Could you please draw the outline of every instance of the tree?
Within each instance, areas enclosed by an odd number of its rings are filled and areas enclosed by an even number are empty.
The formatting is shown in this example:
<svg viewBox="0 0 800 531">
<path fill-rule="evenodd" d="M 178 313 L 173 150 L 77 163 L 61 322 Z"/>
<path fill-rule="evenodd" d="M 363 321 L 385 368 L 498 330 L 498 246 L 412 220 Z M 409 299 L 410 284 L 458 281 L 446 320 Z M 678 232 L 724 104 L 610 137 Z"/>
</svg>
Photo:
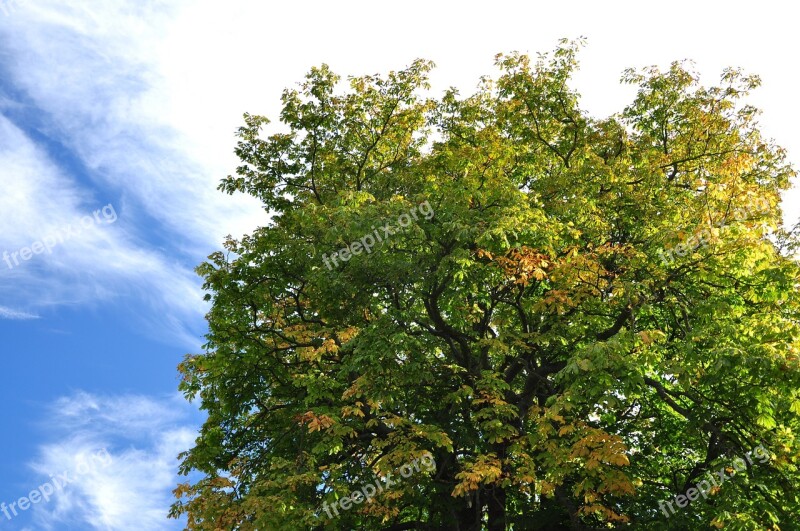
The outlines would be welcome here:
<svg viewBox="0 0 800 531">
<path fill-rule="evenodd" d="M 197 478 L 178 487 L 171 516 L 188 515 L 188 529 L 546 529 L 605 529 L 633 525 L 638 529 L 791 529 L 800 514 L 797 431 L 800 400 L 797 237 L 781 223 L 780 195 L 794 174 L 781 149 L 760 136 L 756 110 L 743 101 L 760 80 L 730 68 L 717 86 L 703 87 L 687 63 L 624 73 L 623 81 L 640 87 L 634 101 L 619 114 L 602 120 L 586 115 L 569 83 L 580 43 L 563 41 L 555 51 L 532 60 L 521 54 L 497 55 L 498 79 L 483 78 L 476 93 L 465 98 L 452 88 L 439 99 L 427 98 L 429 62 L 421 60 L 387 76 L 352 77 L 345 92 L 327 65 L 312 69 L 298 89 L 284 91 L 280 118 L 289 132 L 263 135 L 268 118 L 246 115 L 236 151 L 243 164 L 219 188 L 257 196 L 272 216 L 268 224 L 240 240 L 230 239 L 199 268 L 211 303 L 207 352 L 184 359 L 181 389 L 190 399 L 199 398 L 208 417 L 193 448 L 182 456 L 182 472 Z M 434 467 L 418 466 L 430 454 Z"/>
</svg>

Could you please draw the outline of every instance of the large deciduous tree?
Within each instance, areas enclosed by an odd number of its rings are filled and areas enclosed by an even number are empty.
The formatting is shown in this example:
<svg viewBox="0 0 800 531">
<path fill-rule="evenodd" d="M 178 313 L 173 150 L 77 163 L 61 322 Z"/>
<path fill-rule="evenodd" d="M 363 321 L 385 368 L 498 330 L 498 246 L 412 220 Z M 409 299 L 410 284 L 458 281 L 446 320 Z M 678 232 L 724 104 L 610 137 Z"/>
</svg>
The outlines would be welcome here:
<svg viewBox="0 0 800 531">
<path fill-rule="evenodd" d="M 579 95 L 569 86 L 579 44 L 564 41 L 555 51 L 532 60 L 523 54 L 498 55 L 499 77 L 482 79 L 475 94 L 463 98 L 453 89 L 437 99 L 427 97 L 429 62 L 418 60 L 400 72 L 351 78 L 347 89 L 327 66 L 312 69 L 297 89 L 283 92 L 281 118 L 286 132 L 264 135 L 265 117 L 246 115 L 236 151 L 243 163 L 220 189 L 255 195 L 273 217 L 250 235 L 229 242 L 198 268 L 212 301 L 206 353 L 188 356 L 180 367 L 184 394 L 199 399 L 208 416 L 194 447 L 183 456 L 182 469 L 193 481 L 178 486 L 172 516 L 188 515 L 188 529 L 322 529 L 581 530 L 634 526 L 638 529 L 797 529 L 800 390 L 797 239 L 783 225 L 779 198 L 793 174 L 783 151 L 759 134 L 756 111 L 743 100 L 759 79 L 726 69 L 718 86 L 704 87 L 687 64 L 625 72 L 623 82 L 639 86 L 634 101 L 619 114 L 595 119 L 579 108 Z M 436 463 L 344 510 L 341 499 L 428 453 Z M 721 471 L 725 477 L 691 501 L 691 489 Z M 764 460 L 743 459 L 760 446 Z"/>
</svg>

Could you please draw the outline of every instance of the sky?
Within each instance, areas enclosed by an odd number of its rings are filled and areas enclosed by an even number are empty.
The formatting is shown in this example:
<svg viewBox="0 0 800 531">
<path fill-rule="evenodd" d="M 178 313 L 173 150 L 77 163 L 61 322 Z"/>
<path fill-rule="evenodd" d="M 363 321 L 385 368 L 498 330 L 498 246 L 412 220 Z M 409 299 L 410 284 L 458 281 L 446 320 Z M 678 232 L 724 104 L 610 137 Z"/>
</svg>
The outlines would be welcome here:
<svg viewBox="0 0 800 531">
<path fill-rule="evenodd" d="M 0 513 L 0 530 L 182 530 L 183 522 L 165 518 L 179 478 L 177 454 L 191 447 L 203 414 L 179 394 L 176 366 L 185 354 L 201 352 L 207 307 L 195 268 L 231 234 L 236 238 L 269 221 L 268 215 L 254 199 L 217 191 L 219 179 L 235 171 L 235 134 L 245 112 L 277 118 L 282 90 L 295 85 L 311 67 L 325 62 L 344 77 L 401 69 L 420 56 L 438 65 L 431 77 L 433 95 L 453 85 L 466 95 L 476 87 L 481 75 L 494 75 L 493 57 L 500 52 L 518 51 L 533 54 L 554 49 L 559 38 L 588 38 L 574 83 L 586 111 L 599 118 L 622 110 L 636 90 L 618 83 L 623 69 L 693 59 L 705 82 L 714 83 L 725 66 L 737 66 L 761 76 L 764 84 L 748 101 L 762 109 L 761 130 L 788 150 L 790 160 L 800 168 L 798 70 L 792 66 L 800 37 L 787 2 L 677 1 L 647 5 L 640 1 L 488 2 L 321 2 L 281 2 L 178 0 L 96 1 L 0 0 L 0 254 L 0 502 L 14 509 Z M 800 213 L 800 197 L 794 189 L 783 198 L 786 221 L 792 224 Z"/>
</svg>

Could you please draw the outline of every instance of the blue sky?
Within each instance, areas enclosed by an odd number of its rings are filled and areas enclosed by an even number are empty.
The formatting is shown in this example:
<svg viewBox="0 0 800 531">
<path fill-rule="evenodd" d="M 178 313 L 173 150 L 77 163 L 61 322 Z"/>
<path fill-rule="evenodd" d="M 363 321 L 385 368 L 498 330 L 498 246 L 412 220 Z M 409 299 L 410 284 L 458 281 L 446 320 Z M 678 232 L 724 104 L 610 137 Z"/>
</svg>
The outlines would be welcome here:
<svg viewBox="0 0 800 531">
<path fill-rule="evenodd" d="M 779 2 L 678 2 L 656 9 L 625 1 L 611 6 L 585 1 L 538 7 L 529 2 L 459 3 L 403 2 L 401 8 L 379 7 L 373 2 L 256 3 L 176 0 L 102 1 L 0 0 L 0 251 L 9 261 L 0 258 L 0 403 L 3 407 L 0 443 L 0 503 L 16 502 L 66 471 L 75 481 L 8 520 L 0 511 L 0 529 L 179 530 L 182 524 L 164 519 L 178 478 L 176 454 L 190 446 L 202 415 L 178 394 L 176 366 L 184 354 L 201 350 L 206 307 L 194 268 L 230 234 L 238 237 L 269 219 L 254 199 L 217 192 L 217 181 L 235 169 L 234 134 L 244 111 L 276 117 L 281 90 L 296 83 L 311 66 L 326 62 L 342 75 L 381 72 L 409 64 L 416 57 L 432 58 L 438 66 L 431 79 L 435 92 L 453 84 L 468 93 L 482 74 L 491 74 L 494 53 L 515 50 L 533 53 L 552 49 L 559 37 L 589 37 L 576 83 L 586 108 L 597 116 L 619 111 L 633 92 L 617 83 L 623 69 L 691 57 L 712 83 L 723 67 L 735 64 L 762 76 L 765 84 L 750 101 L 763 109 L 762 128 L 799 161 L 797 72 L 785 57 L 799 46 L 793 22 Z M 797 220 L 799 202 L 795 191 L 786 195 L 786 220 Z M 103 449 L 110 458 L 100 463 L 90 459 Z"/>
</svg>

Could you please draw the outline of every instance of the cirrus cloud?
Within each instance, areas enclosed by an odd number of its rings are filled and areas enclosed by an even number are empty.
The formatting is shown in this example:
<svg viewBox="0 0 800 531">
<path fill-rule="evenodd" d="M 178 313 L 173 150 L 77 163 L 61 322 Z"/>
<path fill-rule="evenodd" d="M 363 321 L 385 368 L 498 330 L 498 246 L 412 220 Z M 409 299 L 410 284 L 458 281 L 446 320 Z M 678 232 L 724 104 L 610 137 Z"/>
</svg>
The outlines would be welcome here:
<svg viewBox="0 0 800 531">
<path fill-rule="evenodd" d="M 29 465 L 33 473 L 30 481 L 43 483 L 63 472 L 78 470 L 87 457 L 99 452 L 107 452 L 109 459 L 98 465 L 86 467 L 80 475 L 70 473 L 71 481 L 48 502 L 32 506 L 31 520 L 36 529 L 53 530 L 71 528 L 123 531 L 163 531 L 183 528 L 178 521 L 168 520 L 166 516 L 173 499 L 171 492 L 179 480 L 177 473 L 177 455 L 191 447 L 196 434 L 198 415 L 180 396 L 154 397 L 137 395 L 105 396 L 79 392 L 59 399 L 50 406 L 43 425 L 47 426 L 49 442 L 40 445 L 38 455 Z"/>
</svg>

